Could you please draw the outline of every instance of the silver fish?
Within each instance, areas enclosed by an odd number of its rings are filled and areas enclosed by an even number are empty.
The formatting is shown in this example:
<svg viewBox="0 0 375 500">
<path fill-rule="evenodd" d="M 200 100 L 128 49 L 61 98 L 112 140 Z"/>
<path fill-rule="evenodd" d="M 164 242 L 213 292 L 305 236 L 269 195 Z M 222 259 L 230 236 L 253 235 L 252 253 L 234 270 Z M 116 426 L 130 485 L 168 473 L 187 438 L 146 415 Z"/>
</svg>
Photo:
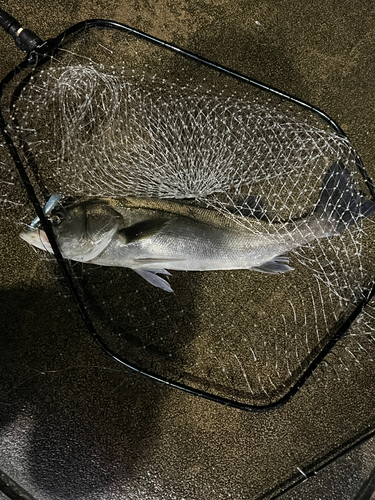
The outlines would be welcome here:
<svg viewBox="0 0 375 500">
<path fill-rule="evenodd" d="M 303 220 L 276 224 L 271 224 L 257 199 L 254 205 L 254 197 L 249 197 L 247 208 L 253 203 L 252 217 L 241 215 L 241 220 L 247 224 L 239 224 L 237 216 L 227 217 L 214 210 L 201 208 L 175 201 L 156 199 L 127 198 L 119 200 L 102 198 L 90 199 L 51 209 L 52 204 L 58 205 L 59 197 L 49 202 L 46 214 L 52 223 L 57 242 L 64 258 L 106 266 L 115 266 L 131 268 L 150 283 L 172 293 L 171 285 L 161 275 L 171 275 L 167 270 L 201 271 L 214 270 L 249 269 L 272 274 L 283 273 L 294 269 L 288 265 L 288 257 L 283 254 L 317 239 L 339 234 L 347 228 L 375 212 L 375 202 L 368 200 L 353 186 L 350 175 L 341 162 L 335 162 L 326 173 L 315 208 L 310 215 Z M 52 252 L 49 242 L 38 221 L 34 220 L 27 230 L 20 234 L 21 238 L 36 247 Z"/>
</svg>

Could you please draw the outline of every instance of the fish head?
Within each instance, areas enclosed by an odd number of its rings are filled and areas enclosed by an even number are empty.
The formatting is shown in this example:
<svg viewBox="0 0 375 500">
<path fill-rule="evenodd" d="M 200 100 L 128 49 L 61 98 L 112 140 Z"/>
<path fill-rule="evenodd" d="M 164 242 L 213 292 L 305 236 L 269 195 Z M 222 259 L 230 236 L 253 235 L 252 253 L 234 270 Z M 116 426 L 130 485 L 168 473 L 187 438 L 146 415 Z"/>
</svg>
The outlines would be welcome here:
<svg viewBox="0 0 375 500">
<path fill-rule="evenodd" d="M 51 222 L 55 237 L 63 257 L 69 259 L 82 262 L 88 262 L 96 258 L 108 246 L 122 221 L 121 215 L 104 201 L 95 199 L 58 207 L 45 217 Z M 45 232 L 42 228 L 40 222 L 33 222 L 28 229 L 21 233 L 20 237 L 33 246 L 52 253 L 52 248 Z"/>
</svg>

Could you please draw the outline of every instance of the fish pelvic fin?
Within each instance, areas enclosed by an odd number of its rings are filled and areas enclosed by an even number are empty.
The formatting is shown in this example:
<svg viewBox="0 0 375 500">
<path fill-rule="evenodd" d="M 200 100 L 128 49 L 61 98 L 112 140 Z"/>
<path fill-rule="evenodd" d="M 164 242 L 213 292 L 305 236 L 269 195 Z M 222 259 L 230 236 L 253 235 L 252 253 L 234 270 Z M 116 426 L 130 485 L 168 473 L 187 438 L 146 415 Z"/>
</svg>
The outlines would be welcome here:
<svg viewBox="0 0 375 500">
<path fill-rule="evenodd" d="M 269 274 L 280 274 L 294 270 L 295 269 L 288 265 L 289 261 L 288 256 L 277 256 L 272 260 L 264 263 L 259 266 L 250 269 L 253 270 L 264 273 Z"/>
<path fill-rule="evenodd" d="M 347 228 L 355 224 L 362 219 L 370 217 L 375 211 L 375 202 L 371 200 L 366 200 L 364 195 L 357 190 L 353 183 L 352 177 L 350 173 L 345 167 L 342 161 L 336 161 L 331 166 L 324 177 L 317 204 L 314 213 L 315 216 L 328 222 L 327 232 L 331 234 L 338 234 L 342 232 Z"/>
<path fill-rule="evenodd" d="M 171 275 L 167 270 L 163 269 L 151 269 L 139 268 L 133 270 L 148 282 L 154 286 L 162 289 L 167 292 L 173 293 L 173 290 L 167 280 L 157 274 L 163 274 L 169 276 Z"/>
</svg>

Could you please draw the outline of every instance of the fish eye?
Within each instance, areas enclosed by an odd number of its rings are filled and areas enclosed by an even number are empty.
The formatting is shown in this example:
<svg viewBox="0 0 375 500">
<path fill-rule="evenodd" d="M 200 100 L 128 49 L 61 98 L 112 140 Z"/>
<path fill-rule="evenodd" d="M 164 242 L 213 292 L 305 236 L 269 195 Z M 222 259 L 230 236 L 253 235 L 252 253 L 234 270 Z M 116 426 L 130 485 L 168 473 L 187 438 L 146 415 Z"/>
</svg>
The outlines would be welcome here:
<svg viewBox="0 0 375 500">
<path fill-rule="evenodd" d="M 61 223 L 61 218 L 57 215 L 53 215 L 49 217 L 49 221 L 53 224 L 51 225 L 57 225 Z"/>
</svg>

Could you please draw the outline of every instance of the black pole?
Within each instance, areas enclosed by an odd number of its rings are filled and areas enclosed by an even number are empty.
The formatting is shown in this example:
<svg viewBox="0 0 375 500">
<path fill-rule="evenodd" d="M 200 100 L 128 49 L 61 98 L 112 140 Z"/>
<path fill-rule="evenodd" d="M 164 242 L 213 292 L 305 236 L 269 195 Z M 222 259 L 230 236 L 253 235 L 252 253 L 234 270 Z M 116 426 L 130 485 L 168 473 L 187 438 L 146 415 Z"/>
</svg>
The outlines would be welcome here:
<svg viewBox="0 0 375 500">
<path fill-rule="evenodd" d="M 44 43 L 35 33 L 28 29 L 24 29 L 18 21 L 6 12 L 0 8 L 0 25 L 4 30 L 7 33 L 12 36 L 18 48 L 25 52 L 30 53 L 31 52 Z"/>
</svg>

